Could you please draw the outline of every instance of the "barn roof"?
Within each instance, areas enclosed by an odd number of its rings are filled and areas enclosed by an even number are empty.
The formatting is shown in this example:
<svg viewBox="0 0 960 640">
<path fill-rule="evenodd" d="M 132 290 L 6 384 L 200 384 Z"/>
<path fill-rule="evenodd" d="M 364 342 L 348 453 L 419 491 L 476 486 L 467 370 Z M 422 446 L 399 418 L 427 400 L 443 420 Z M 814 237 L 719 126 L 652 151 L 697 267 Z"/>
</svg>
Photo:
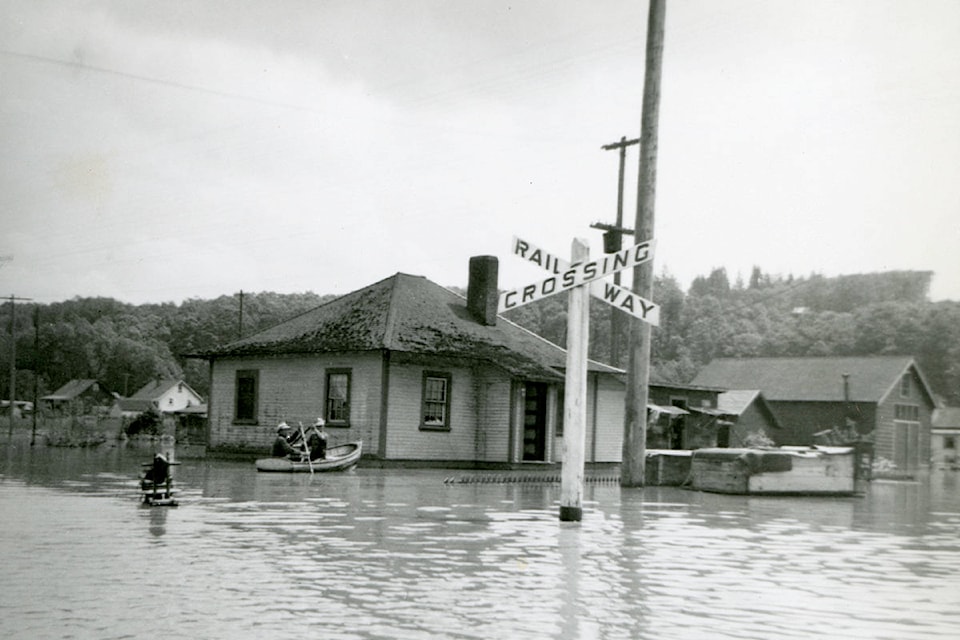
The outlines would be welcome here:
<svg viewBox="0 0 960 640">
<path fill-rule="evenodd" d="M 731 389 L 759 389 L 768 401 L 844 401 L 843 374 L 849 374 L 849 400 L 856 402 L 880 402 L 899 381 L 902 375 L 912 368 L 919 378 L 924 392 L 932 401 L 932 395 L 913 358 L 908 356 L 869 356 L 865 357 L 749 358 L 721 358 L 713 360 L 701 370 L 693 380 L 693 384 L 716 385 Z"/>
<path fill-rule="evenodd" d="M 196 355 L 206 358 L 384 350 L 422 355 L 477 359 L 492 362 L 515 375 L 533 379 L 558 379 L 566 361 L 566 353 L 562 348 L 500 316 L 494 326 L 483 325 L 468 311 L 465 298 L 421 276 L 398 273 L 390 277 L 321 305 L 268 329 L 210 351 Z M 590 370 L 619 374 L 622 370 L 590 361 Z"/>
<path fill-rule="evenodd" d="M 71 400 L 79 396 L 98 383 L 96 379 L 73 379 L 68 382 L 59 388 L 53 393 L 43 397 L 42 400 Z"/>
</svg>

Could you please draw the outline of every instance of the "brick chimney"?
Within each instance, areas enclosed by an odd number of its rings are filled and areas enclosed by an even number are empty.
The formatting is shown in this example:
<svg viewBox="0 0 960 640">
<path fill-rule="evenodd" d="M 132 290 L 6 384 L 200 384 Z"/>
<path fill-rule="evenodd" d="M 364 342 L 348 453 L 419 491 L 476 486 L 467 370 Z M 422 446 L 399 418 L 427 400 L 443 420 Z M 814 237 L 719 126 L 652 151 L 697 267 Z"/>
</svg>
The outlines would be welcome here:
<svg viewBox="0 0 960 640">
<path fill-rule="evenodd" d="M 467 308 L 477 321 L 486 326 L 495 326 L 497 321 L 498 291 L 498 259 L 494 256 L 475 256 L 470 258 L 469 265 L 469 278 L 467 294 Z"/>
</svg>

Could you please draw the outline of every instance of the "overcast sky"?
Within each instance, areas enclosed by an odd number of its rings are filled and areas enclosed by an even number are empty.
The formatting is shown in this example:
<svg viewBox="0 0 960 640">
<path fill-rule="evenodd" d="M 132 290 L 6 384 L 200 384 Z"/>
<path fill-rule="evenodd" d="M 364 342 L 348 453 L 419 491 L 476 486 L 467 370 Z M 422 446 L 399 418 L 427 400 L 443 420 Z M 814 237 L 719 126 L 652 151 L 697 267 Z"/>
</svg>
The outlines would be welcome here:
<svg viewBox="0 0 960 640">
<path fill-rule="evenodd" d="M 82 296 L 107 296 L 134 303 L 206 298 L 243 291 L 346 293 L 400 272 L 424 276 L 444 286 L 465 286 L 470 255 L 498 255 L 502 289 L 533 282 L 544 275 L 509 253 L 514 234 L 567 257 L 573 237 L 588 238 L 593 256 L 602 252 L 601 234 L 590 223 L 615 219 L 618 154 L 600 146 L 639 134 L 648 4 L 645 0 L 441 1 L 83 1 L 0 0 L 0 257 L 0 293 L 51 302 Z M 960 3 L 955 0 L 668 0 L 666 19 L 656 213 L 656 272 L 673 274 L 683 287 L 718 266 L 747 280 L 754 264 L 770 274 L 835 275 L 901 269 L 934 271 L 931 298 L 960 300 Z M 634 223 L 638 150 L 628 151 L 625 222 Z"/>
</svg>

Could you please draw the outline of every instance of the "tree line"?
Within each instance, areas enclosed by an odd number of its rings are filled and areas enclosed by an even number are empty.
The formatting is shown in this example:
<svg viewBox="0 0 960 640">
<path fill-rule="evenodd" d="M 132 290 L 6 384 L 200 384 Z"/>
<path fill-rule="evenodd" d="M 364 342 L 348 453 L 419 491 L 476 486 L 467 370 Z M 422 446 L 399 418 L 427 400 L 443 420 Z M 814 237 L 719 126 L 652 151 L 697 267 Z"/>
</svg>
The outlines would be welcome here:
<svg viewBox="0 0 960 640">
<path fill-rule="evenodd" d="M 960 406 L 960 301 L 929 301 L 930 272 L 902 271 L 832 277 L 784 277 L 767 274 L 755 267 L 748 280 L 731 282 L 723 268 L 695 279 L 685 293 L 673 277 L 665 273 L 655 279 L 653 299 L 661 306 L 660 326 L 652 330 L 651 376 L 658 381 L 681 383 L 690 381 L 701 367 L 715 357 L 913 355 L 934 391 L 951 405 Z M 207 361 L 185 357 L 259 331 L 334 298 L 313 293 L 285 294 L 263 292 L 229 296 L 209 300 L 191 299 L 181 303 L 131 305 L 108 298 L 78 298 L 49 305 L 4 303 L 0 309 L 0 327 L 8 327 L 0 342 L 0 398 L 9 396 L 10 314 L 14 311 L 17 399 L 47 395 L 71 379 L 96 379 L 112 391 L 127 397 L 157 375 L 183 379 L 206 398 L 210 390 Z M 627 321 L 611 322 L 611 307 L 597 302 L 591 305 L 590 358 L 624 367 L 628 334 Z M 504 316 L 557 344 L 565 345 L 566 299 L 562 293 L 508 312 Z M 611 357 L 612 331 L 616 331 L 619 358 Z"/>
</svg>

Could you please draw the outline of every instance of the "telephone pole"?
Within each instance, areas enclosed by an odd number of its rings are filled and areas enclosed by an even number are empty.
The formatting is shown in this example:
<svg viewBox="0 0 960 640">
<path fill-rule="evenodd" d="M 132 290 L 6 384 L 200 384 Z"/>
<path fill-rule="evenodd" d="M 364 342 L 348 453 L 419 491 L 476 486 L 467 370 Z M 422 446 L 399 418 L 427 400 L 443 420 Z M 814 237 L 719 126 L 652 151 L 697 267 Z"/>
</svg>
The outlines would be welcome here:
<svg viewBox="0 0 960 640">
<path fill-rule="evenodd" d="M 590 227 L 604 230 L 604 253 L 612 253 L 618 251 L 622 248 L 622 234 L 632 235 L 634 230 L 623 227 L 623 205 L 626 147 L 641 143 L 639 138 L 629 140 L 623 135 L 619 142 L 603 145 L 601 150 L 608 150 L 619 149 L 619 163 L 617 213 L 615 225 L 608 225 L 601 223 L 594 223 Z M 615 308 L 610 308 L 610 364 L 615 367 L 620 367 L 619 339 L 620 329 L 620 318 Z M 621 285 L 621 274 L 618 270 L 614 275 L 614 284 Z"/>
<path fill-rule="evenodd" d="M 635 231 L 640 242 L 653 239 L 655 205 L 659 110 L 665 16 L 665 0 L 650 0 L 648 17 L 645 74 L 641 123 L 639 178 Z M 651 332 L 649 324 L 633 319 L 630 325 L 629 358 L 626 393 L 621 472 L 621 486 L 642 487 L 645 481 L 646 426 L 651 345 Z M 633 267 L 633 293 L 652 300 L 653 272 L 652 260 Z"/>
<path fill-rule="evenodd" d="M 15 320 L 15 301 L 29 301 L 29 298 L 21 298 L 11 294 L 9 297 L 11 308 L 10 323 L 9 328 L 11 341 L 10 352 L 9 385 L 9 426 L 8 437 L 12 437 L 13 432 L 16 388 L 16 343 Z"/>
</svg>

